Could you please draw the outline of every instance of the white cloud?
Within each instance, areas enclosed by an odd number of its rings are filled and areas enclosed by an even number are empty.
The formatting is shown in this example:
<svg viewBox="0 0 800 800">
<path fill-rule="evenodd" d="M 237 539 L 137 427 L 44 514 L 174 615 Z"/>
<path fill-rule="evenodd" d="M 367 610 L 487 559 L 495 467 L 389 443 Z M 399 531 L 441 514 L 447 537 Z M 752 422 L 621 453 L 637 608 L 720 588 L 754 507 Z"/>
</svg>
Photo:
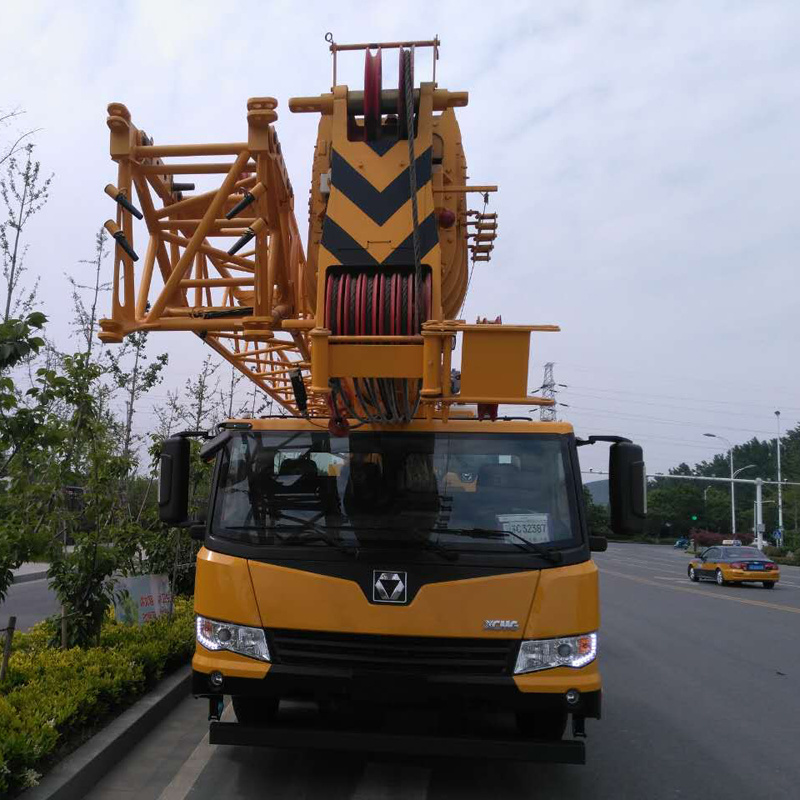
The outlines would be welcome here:
<svg viewBox="0 0 800 800">
<path fill-rule="evenodd" d="M 798 237 L 794 207 L 800 167 L 794 153 L 800 118 L 797 34 L 800 9 L 794 2 L 611 2 L 497 3 L 489 8 L 454 2 L 369 6 L 359 3 L 63 2 L 6 3 L 3 22 L 11 32 L 0 55 L 0 107 L 25 106 L 31 125 L 40 126 L 38 153 L 46 170 L 56 171 L 51 202 L 30 229 L 30 266 L 43 274 L 41 298 L 59 331 L 69 317 L 63 273 L 92 252 L 94 232 L 111 211 L 101 187 L 115 176 L 107 154 L 106 103 L 125 101 L 137 122 L 160 142 L 243 139 L 246 98 L 269 93 L 280 100 L 278 127 L 298 199 L 297 215 L 302 228 L 316 119 L 288 113 L 287 98 L 329 90 L 330 57 L 322 35 L 331 29 L 340 42 L 438 35 L 444 40 L 438 70 L 440 85 L 470 91 L 471 103 L 460 115 L 472 180 L 502 185 L 491 206 L 500 212 L 500 237 L 493 262 L 476 268 L 466 316 L 503 314 L 506 321 L 560 322 L 565 333 L 535 338 L 531 386 L 537 385 L 543 361 L 555 360 L 558 379 L 586 387 L 661 394 L 730 399 L 763 403 L 752 421 L 734 416 L 736 441 L 773 426 L 769 406 L 800 405 L 795 314 Z M 594 415 L 598 410 L 724 425 L 725 415 L 642 406 L 618 394 L 615 401 L 572 397 L 572 416 L 580 430 L 645 433 L 654 465 L 664 469 L 679 456 L 709 453 L 658 440 L 669 436 L 709 445 L 690 424 L 683 428 L 630 418 Z M 181 383 L 205 354 L 193 337 L 161 337 L 152 343 L 173 352 L 174 383 Z M 341 56 L 340 76 L 358 86 L 364 69 L 358 57 Z M 395 73 L 390 56 L 385 67 L 386 84 Z M 784 413 L 785 422 L 797 422 L 798 410 Z"/>
</svg>

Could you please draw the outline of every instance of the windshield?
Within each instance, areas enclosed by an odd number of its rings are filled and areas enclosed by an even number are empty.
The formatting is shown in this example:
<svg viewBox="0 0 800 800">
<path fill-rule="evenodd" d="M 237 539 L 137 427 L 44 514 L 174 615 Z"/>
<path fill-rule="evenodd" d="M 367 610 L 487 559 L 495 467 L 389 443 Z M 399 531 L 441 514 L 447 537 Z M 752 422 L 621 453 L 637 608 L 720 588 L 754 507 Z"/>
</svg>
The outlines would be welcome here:
<svg viewBox="0 0 800 800">
<path fill-rule="evenodd" d="M 213 519 L 213 535 L 251 544 L 359 545 L 418 540 L 460 550 L 533 550 L 573 544 L 579 537 L 571 485 L 572 478 L 566 437 L 516 434 L 351 433 L 350 437 L 338 438 L 322 433 L 249 432 L 234 436 L 223 452 Z"/>
<path fill-rule="evenodd" d="M 755 558 L 764 559 L 764 556 L 758 549 L 750 547 L 736 547 L 732 546 L 723 548 L 723 553 L 726 558 Z"/>
</svg>

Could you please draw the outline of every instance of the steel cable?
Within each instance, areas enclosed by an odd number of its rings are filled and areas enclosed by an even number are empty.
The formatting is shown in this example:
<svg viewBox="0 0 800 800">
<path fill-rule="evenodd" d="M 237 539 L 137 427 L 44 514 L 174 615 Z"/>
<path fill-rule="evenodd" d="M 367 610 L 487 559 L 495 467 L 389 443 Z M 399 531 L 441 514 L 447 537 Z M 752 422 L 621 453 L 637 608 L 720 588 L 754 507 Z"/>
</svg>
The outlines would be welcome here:
<svg viewBox="0 0 800 800">
<path fill-rule="evenodd" d="M 405 113 L 407 126 L 409 161 L 409 179 L 412 213 L 412 236 L 414 263 L 415 309 L 415 318 L 413 322 L 415 333 L 421 329 L 422 311 L 420 307 L 420 260 L 419 225 L 417 195 L 417 177 L 416 173 L 414 115 L 413 78 L 412 72 L 413 66 L 413 50 L 400 49 L 404 64 L 405 104 Z"/>
</svg>

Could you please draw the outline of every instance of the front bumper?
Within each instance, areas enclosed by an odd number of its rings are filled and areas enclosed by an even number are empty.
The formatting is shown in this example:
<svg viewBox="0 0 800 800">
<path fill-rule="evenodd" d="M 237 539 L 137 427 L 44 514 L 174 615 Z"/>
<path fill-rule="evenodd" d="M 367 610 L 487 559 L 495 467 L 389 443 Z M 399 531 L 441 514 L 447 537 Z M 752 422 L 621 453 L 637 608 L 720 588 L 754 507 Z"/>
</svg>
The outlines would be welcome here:
<svg viewBox="0 0 800 800">
<path fill-rule="evenodd" d="M 492 676 L 424 675 L 387 671 L 336 670 L 262 663 L 228 654 L 214 666 L 216 654 L 200 653 L 195 656 L 192 687 L 194 696 L 217 697 L 224 695 L 310 700 L 321 703 L 347 701 L 374 706 L 397 706 L 426 709 L 456 707 L 524 712 L 543 711 L 566 711 L 577 717 L 601 718 L 601 694 L 599 677 L 595 664 L 580 670 L 559 669 L 550 671 L 556 675 Z M 261 675 L 232 674 L 231 665 L 233 659 L 257 664 Z M 565 692 L 575 688 L 581 693 L 577 702 L 568 704 Z M 223 674 L 222 684 L 216 688 L 210 681 L 209 676 L 214 670 Z"/>
</svg>

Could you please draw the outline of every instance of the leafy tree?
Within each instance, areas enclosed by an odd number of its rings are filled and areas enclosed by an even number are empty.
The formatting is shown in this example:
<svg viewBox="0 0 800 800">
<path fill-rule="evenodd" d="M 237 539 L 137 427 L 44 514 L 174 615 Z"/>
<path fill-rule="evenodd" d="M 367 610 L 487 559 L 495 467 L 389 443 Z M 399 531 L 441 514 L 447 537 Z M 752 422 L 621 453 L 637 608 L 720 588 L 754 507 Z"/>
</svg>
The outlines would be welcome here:
<svg viewBox="0 0 800 800">
<path fill-rule="evenodd" d="M 141 331 L 130 335 L 122 350 L 118 355 L 110 357 L 110 370 L 116 387 L 125 392 L 126 398 L 125 405 L 126 409 L 123 430 L 123 452 L 129 459 L 132 454 L 133 432 L 133 421 L 137 401 L 151 389 L 161 383 L 163 379 L 162 373 L 168 362 L 168 355 L 163 353 L 157 356 L 154 362 L 146 364 L 148 357 L 146 352 L 147 332 Z M 123 366 L 123 359 L 128 353 L 132 355 L 132 364 L 128 370 Z"/>
<path fill-rule="evenodd" d="M 702 489 L 698 483 L 686 481 L 670 481 L 661 479 L 652 483 L 648 489 L 647 501 L 648 505 L 647 534 L 658 537 L 663 525 L 670 522 L 674 535 L 679 536 L 685 535 L 698 523 L 691 517 L 698 516 L 703 504 Z"/>
<path fill-rule="evenodd" d="M 219 392 L 219 398 L 220 416 L 224 418 L 232 418 L 236 413 L 240 413 L 239 408 L 236 404 L 237 392 L 240 383 L 244 380 L 245 376 L 234 367 L 230 367 L 230 379 L 228 385 L 221 388 Z"/>
<path fill-rule="evenodd" d="M 29 493 L 39 526 L 47 532 L 49 541 L 53 543 L 49 578 L 62 606 L 61 646 L 88 645 L 97 634 L 102 613 L 112 598 L 112 574 L 118 560 L 117 544 L 118 532 L 127 525 L 120 489 L 129 468 L 129 461 L 119 452 L 116 428 L 99 401 L 103 368 L 83 353 L 63 357 L 60 371 L 43 369 L 37 371 L 38 384 L 32 391 L 41 399 L 49 398 L 47 415 L 42 425 L 50 432 L 50 445 L 45 452 L 28 450 L 27 472 L 37 474 L 36 482 L 30 485 Z M 65 545 L 75 543 L 71 553 Z"/>
<path fill-rule="evenodd" d="M 79 263 L 94 266 L 94 280 L 92 284 L 86 285 L 79 283 L 73 276 L 67 275 L 67 279 L 71 286 L 74 316 L 73 325 L 78 334 L 80 341 L 85 342 L 85 350 L 87 357 L 91 359 L 96 338 L 97 307 L 100 294 L 109 291 L 111 284 L 101 282 L 101 268 L 106 256 L 107 232 L 102 226 L 96 235 L 95 244 L 95 257 L 91 259 L 83 259 Z M 90 291 L 90 299 L 88 305 L 82 296 L 83 291 Z"/>
<path fill-rule="evenodd" d="M 13 579 L 13 569 L 19 566 L 26 558 L 30 548 L 24 534 L 24 526 L 19 525 L 19 510 L 14 502 L 14 488 L 9 473 L 22 446 L 39 433 L 40 419 L 40 409 L 32 409 L 22 405 L 20 393 L 10 373 L 13 367 L 38 352 L 44 345 L 44 339 L 38 335 L 46 320 L 44 314 L 32 313 L 22 320 L 8 319 L 0 324 L 0 479 L 4 488 L 0 491 L 0 603 L 4 598 Z M 40 445 L 45 444 L 45 437 L 38 436 Z"/>
<path fill-rule="evenodd" d="M 151 437 L 152 477 L 155 478 L 158 457 L 165 438 L 178 430 L 202 430 L 211 425 L 220 409 L 214 401 L 218 394 L 218 383 L 211 383 L 218 366 L 212 364 L 210 358 L 206 358 L 196 378 L 187 381 L 185 397 L 182 402 L 175 393 L 168 393 L 168 405 L 158 411 L 160 423 L 159 428 Z M 173 592 L 193 592 L 195 559 L 199 546 L 198 542 L 192 540 L 186 529 L 172 528 L 151 536 L 148 540 L 148 548 L 154 564 L 159 563 L 162 571 L 171 573 Z M 211 470 L 199 457 L 201 443 L 193 438 L 190 442 L 191 464 L 189 503 L 189 516 L 199 521 L 205 519 L 208 498 L 211 488 Z M 171 568 L 167 569 L 170 556 L 172 560 Z M 226 398 L 230 404 L 233 399 Z"/>
<path fill-rule="evenodd" d="M 21 306 L 23 311 L 30 311 L 36 291 L 35 285 L 26 297 L 20 297 L 20 281 L 25 270 L 24 261 L 28 246 L 22 245 L 23 231 L 28 222 L 47 203 L 52 176 L 45 179 L 40 179 L 40 162 L 33 159 L 34 146 L 29 143 L 24 147 L 25 157 L 22 162 L 15 155 L 9 158 L 5 177 L 0 179 L 0 195 L 6 208 L 7 218 L 0 226 L 0 253 L 3 263 L 3 273 L 6 283 L 6 294 L 3 320 L 7 321 Z"/>
<path fill-rule="evenodd" d="M 9 142 L 0 148 L 0 166 L 16 154 L 23 146 L 24 141 L 34 135 L 35 130 L 29 130 L 22 133 L 14 134 L 13 139 Z M 24 113 L 22 109 L 16 108 L 9 110 L 4 110 L 0 109 L 0 129 L 9 126 L 14 120 L 18 120 Z"/>
<path fill-rule="evenodd" d="M 724 483 L 704 483 L 700 481 L 682 481 L 659 478 L 651 481 L 648 496 L 648 531 L 655 534 L 663 521 L 673 522 L 676 534 L 685 534 L 692 525 L 701 525 L 709 531 L 729 535 L 731 531 L 730 500 L 730 487 Z M 750 465 L 754 466 L 742 474 L 742 478 L 762 478 L 766 480 L 777 480 L 777 450 L 774 440 L 759 440 L 754 438 L 733 448 L 734 467 L 738 469 Z M 800 481 L 800 425 L 781 436 L 782 476 L 784 480 Z M 783 490 L 784 524 L 787 543 L 800 548 L 800 487 L 787 487 Z M 730 478 L 729 453 L 720 453 L 710 460 L 700 462 L 693 467 L 683 463 L 670 470 L 670 474 Z M 756 491 L 753 485 L 737 483 L 735 489 L 736 523 L 737 535 L 752 530 L 754 505 Z M 777 527 L 777 486 L 764 485 L 762 493 L 764 504 L 762 508 L 765 525 L 768 532 Z M 691 515 L 697 515 L 698 521 L 691 520 Z"/>
<path fill-rule="evenodd" d="M 611 536 L 609 511 L 607 506 L 594 503 L 590 490 L 586 487 L 583 487 L 584 501 L 587 514 L 587 524 L 589 535 L 606 537 Z"/>
<path fill-rule="evenodd" d="M 263 414 L 272 414 L 274 406 L 273 399 L 266 395 L 258 385 L 253 384 L 247 394 L 244 402 L 237 411 L 237 416 L 255 418 Z"/>
</svg>

